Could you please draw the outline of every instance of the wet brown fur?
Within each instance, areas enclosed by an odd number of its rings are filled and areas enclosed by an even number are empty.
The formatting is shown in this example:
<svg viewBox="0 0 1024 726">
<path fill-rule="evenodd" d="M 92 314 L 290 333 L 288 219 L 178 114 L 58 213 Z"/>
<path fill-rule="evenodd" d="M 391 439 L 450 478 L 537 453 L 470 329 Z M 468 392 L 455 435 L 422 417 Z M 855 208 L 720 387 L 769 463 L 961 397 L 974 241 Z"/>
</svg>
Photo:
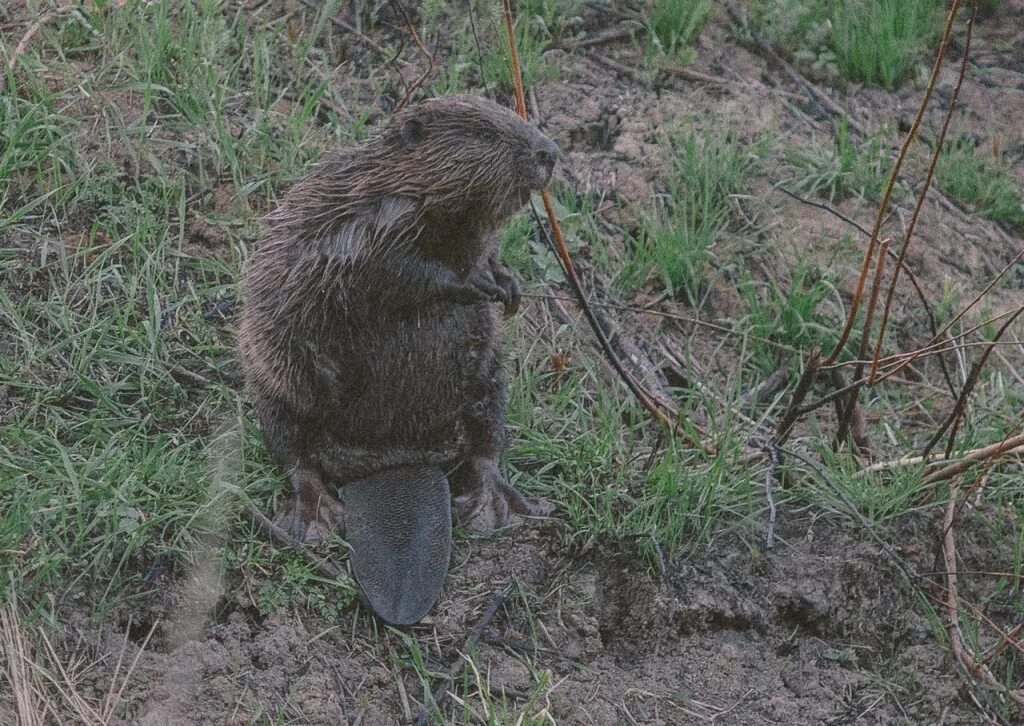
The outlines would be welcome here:
<svg viewBox="0 0 1024 726">
<path fill-rule="evenodd" d="M 548 179 L 557 149 L 544 135 L 506 109 L 476 97 L 449 97 L 424 102 L 398 113 L 378 137 L 339 151 L 291 189 L 267 220 L 262 246 L 251 257 L 247 275 L 248 298 L 239 330 L 239 349 L 247 385 L 270 450 L 284 467 L 338 486 L 388 468 L 428 464 L 455 472 L 452 488 L 461 491 L 500 486 L 497 463 L 505 442 L 505 382 L 496 325 L 497 299 L 513 306 L 517 296 L 511 274 L 496 261 L 495 232 Z"/>
</svg>

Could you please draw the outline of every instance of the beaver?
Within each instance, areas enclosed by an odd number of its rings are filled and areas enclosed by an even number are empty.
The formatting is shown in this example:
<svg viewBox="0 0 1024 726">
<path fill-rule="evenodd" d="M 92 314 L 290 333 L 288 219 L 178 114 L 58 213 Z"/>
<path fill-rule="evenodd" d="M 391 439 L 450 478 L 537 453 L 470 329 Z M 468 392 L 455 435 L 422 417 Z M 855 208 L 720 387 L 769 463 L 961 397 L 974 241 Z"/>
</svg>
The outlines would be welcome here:
<svg viewBox="0 0 1024 726">
<path fill-rule="evenodd" d="M 338 151 L 292 187 L 265 221 L 262 244 L 249 260 L 238 344 L 245 381 L 269 451 L 288 474 L 293 496 L 275 518 L 299 540 L 312 543 L 331 531 L 345 531 L 355 576 L 365 599 L 381 618 L 400 625 L 418 621 L 435 603 L 449 567 L 453 496 L 455 517 L 473 531 L 486 531 L 508 525 L 516 516 L 538 514 L 543 503 L 525 498 L 507 483 L 498 465 L 506 443 L 506 386 L 499 333 L 499 303 L 506 317 L 517 312 L 520 292 L 512 272 L 499 261 L 496 235 L 501 225 L 551 179 L 558 151 L 551 139 L 509 110 L 477 96 L 451 96 L 424 101 L 396 113 L 377 137 Z"/>
</svg>

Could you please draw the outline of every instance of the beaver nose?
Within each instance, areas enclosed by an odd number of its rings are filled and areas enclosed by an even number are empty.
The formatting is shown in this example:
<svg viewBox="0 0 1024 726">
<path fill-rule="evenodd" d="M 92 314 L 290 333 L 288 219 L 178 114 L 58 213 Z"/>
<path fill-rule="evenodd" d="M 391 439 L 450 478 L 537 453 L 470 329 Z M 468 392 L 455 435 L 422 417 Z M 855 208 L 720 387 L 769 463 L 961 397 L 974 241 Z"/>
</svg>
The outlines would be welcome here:
<svg viewBox="0 0 1024 726">
<path fill-rule="evenodd" d="M 558 157 L 558 148 L 553 142 L 545 138 L 535 152 L 535 158 L 545 185 L 550 179 L 556 162 Z"/>
</svg>

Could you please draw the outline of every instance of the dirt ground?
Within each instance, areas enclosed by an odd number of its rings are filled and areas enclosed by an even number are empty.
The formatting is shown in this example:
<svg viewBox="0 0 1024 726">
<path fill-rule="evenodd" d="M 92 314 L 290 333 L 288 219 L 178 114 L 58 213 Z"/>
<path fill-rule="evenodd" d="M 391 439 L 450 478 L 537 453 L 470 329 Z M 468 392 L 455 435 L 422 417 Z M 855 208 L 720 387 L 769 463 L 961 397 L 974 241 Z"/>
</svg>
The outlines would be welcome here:
<svg viewBox="0 0 1024 726">
<path fill-rule="evenodd" d="M 762 531 L 730 531 L 653 571 L 617 548 L 600 544 L 581 551 L 564 543 L 559 516 L 495 538 L 457 540 L 445 593 L 431 617 L 412 629 L 418 655 L 402 635 L 375 622 L 360 604 L 340 623 L 298 607 L 282 607 L 264 617 L 238 589 L 238 573 L 195 572 L 159 575 L 132 609 L 113 612 L 97 631 L 87 602 L 68 614 L 62 651 L 80 658 L 82 693 L 100 700 L 135 666 L 110 724 L 383 724 L 412 722 L 488 607 L 511 581 L 517 585 L 482 632 L 468 675 L 489 698 L 444 706 L 451 721 L 503 723 L 503 709 L 530 712 L 534 723 L 589 724 L 977 724 L 987 695 L 953 662 L 929 597 L 941 572 L 941 515 L 912 513 L 870 534 L 829 513 L 787 508 L 778 513 L 776 548 L 764 552 Z M 723 13 L 702 34 L 692 69 L 723 80 L 717 84 L 670 76 L 652 88 L 592 56 L 633 68 L 638 55 L 628 39 L 573 53 L 550 51 L 562 74 L 536 84 L 534 111 L 539 123 L 565 150 L 562 177 L 593 196 L 640 204 L 657 194 L 666 161 L 654 137 L 659 126 L 673 119 L 702 128 L 731 123 L 746 140 L 772 129 L 785 143 L 802 144 L 826 132 L 829 119 L 775 68 L 735 38 Z M 1024 142 L 1019 127 L 1024 114 L 1024 4 L 1006 1 L 980 24 L 963 103 L 966 124 L 1016 144 L 1007 153 L 1018 176 L 1024 168 Z M 950 284 L 972 295 L 1021 250 L 1022 238 L 943 200 L 927 203 L 909 260 L 928 295 L 937 299 Z M 988 618 L 1010 628 L 1021 605 L 983 573 L 1006 566 L 1015 556 L 1006 543 L 1021 537 L 1001 510 L 987 506 L 965 513 L 958 537 L 965 599 L 984 603 Z M 779 248 L 762 256 L 766 270 L 800 257 L 833 258 L 823 242 L 847 230 L 834 217 L 775 193 L 768 173 L 753 181 L 751 197 L 736 202 L 778 233 Z M 887 92 L 853 85 L 827 90 L 860 123 L 871 128 L 913 117 L 922 88 Z M 713 338 L 695 340 L 685 323 L 623 317 L 618 320 L 644 339 L 684 343 L 711 380 L 729 376 L 728 356 Z M 906 286 L 897 299 L 900 335 L 911 341 L 925 334 L 923 315 Z M 726 319 L 738 304 L 735 291 L 715 288 L 708 309 Z M 870 202 L 849 200 L 839 210 L 869 224 L 875 211 Z M 615 13 L 607 8 L 583 16 L 588 30 L 604 28 Z M 205 582 L 214 594 L 191 605 L 189 577 Z M 908 217 L 905 210 L 890 216 L 882 234 L 901 234 Z M 13 704 L 0 693 L 0 723 L 15 723 Z M 944 106 L 940 103 L 925 120 L 932 135 Z M 937 93 L 948 99 L 954 78 L 942 77 Z M 860 257 L 840 262 L 851 277 Z M 430 679 L 409 664 L 420 656 Z M 665 301 L 663 309 L 685 311 L 684 305 Z M 1019 283 L 1006 299 L 1024 298 Z M 922 168 L 915 157 L 908 178 Z"/>
<path fill-rule="evenodd" d="M 970 693 L 938 637 L 942 626 L 925 616 L 920 593 L 936 575 L 935 544 L 942 521 L 930 516 L 909 516 L 871 539 L 825 518 L 785 510 L 779 514 L 778 545 L 771 552 L 759 552 L 757 543 L 732 534 L 682 560 L 662 582 L 618 552 L 602 548 L 581 554 L 559 550 L 556 524 L 533 526 L 501 539 L 458 541 L 446 590 L 435 613 L 411 631 L 431 647 L 422 655 L 437 670 L 454 657 L 488 605 L 513 579 L 518 586 L 482 633 L 473 662 L 492 693 L 520 706 L 529 697 L 536 673 L 546 671 L 553 685 L 535 705 L 557 723 L 883 724 L 896 723 L 978 724 Z M 115 668 L 139 660 L 113 723 L 159 725 L 212 723 L 379 724 L 409 722 L 423 698 L 423 685 L 413 672 L 388 665 L 401 645 L 398 635 L 377 626 L 362 608 L 347 622 L 328 621 L 301 610 L 284 609 L 262 617 L 229 589 L 210 614 L 192 613 L 204 623 L 185 643 L 172 626 L 159 625 L 141 653 L 152 622 L 190 606 L 170 582 L 148 614 L 135 610 L 126 644 L 127 612 L 95 634 L 84 617 L 64 644 L 91 665 L 81 693 L 101 699 L 109 691 Z M 991 530 L 1005 520 L 997 511 L 982 511 L 960 538 L 963 572 L 983 572 L 990 562 L 1010 556 L 993 545 Z M 967 576 L 965 597 L 986 600 L 989 616 L 998 622 L 1010 621 L 1016 608 L 1012 598 L 986 589 L 986 578 Z M 453 718 L 482 717 L 478 703 L 454 710 Z M 899 551 L 887 552 L 885 541 L 900 542 Z"/>
</svg>

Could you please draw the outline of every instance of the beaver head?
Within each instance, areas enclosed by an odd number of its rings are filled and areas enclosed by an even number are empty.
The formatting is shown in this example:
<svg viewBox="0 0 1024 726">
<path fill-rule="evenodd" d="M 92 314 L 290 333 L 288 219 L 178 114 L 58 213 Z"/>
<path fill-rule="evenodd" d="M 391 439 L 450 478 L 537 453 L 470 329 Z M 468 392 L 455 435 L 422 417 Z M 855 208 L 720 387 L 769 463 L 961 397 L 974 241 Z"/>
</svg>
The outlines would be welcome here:
<svg viewBox="0 0 1024 726">
<path fill-rule="evenodd" d="M 558 152 L 557 146 L 536 128 L 508 109 L 482 98 L 471 96 L 452 96 L 428 100 L 405 109 L 394 116 L 382 133 L 376 192 L 414 199 L 425 214 L 438 220 L 474 217 L 486 219 L 485 226 L 495 226 L 520 208 L 529 198 L 531 192 L 541 189 L 550 181 Z"/>
</svg>

